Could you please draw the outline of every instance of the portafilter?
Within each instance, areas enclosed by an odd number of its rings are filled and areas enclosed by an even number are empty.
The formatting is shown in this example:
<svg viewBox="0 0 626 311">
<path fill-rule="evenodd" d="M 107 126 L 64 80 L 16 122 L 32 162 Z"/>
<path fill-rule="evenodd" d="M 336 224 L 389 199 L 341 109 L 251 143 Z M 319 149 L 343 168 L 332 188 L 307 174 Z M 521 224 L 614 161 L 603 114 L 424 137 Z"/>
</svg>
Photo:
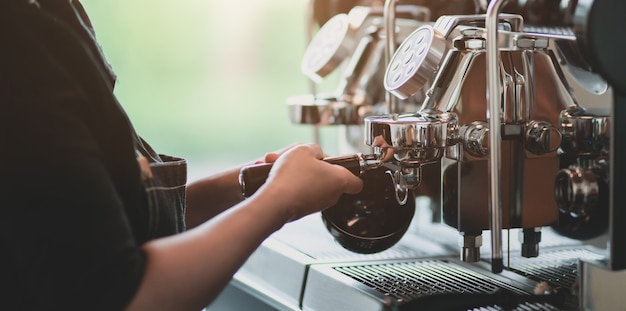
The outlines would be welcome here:
<svg viewBox="0 0 626 311">
<path fill-rule="evenodd" d="M 409 200 L 402 204 L 398 202 L 396 194 L 396 183 L 393 178 L 394 169 L 392 164 L 382 163 L 378 155 L 365 155 L 359 153 L 350 155 L 325 158 L 324 161 L 345 167 L 363 180 L 363 190 L 357 194 L 343 194 L 336 204 L 321 212 L 322 219 L 326 228 L 333 237 L 342 247 L 353 252 L 367 254 L 384 251 L 397 243 L 408 229 L 415 212 L 415 201 L 412 192 L 409 192 Z M 243 167 L 240 172 L 239 181 L 244 197 L 249 197 L 263 185 L 272 167 L 271 162 Z"/>
</svg>

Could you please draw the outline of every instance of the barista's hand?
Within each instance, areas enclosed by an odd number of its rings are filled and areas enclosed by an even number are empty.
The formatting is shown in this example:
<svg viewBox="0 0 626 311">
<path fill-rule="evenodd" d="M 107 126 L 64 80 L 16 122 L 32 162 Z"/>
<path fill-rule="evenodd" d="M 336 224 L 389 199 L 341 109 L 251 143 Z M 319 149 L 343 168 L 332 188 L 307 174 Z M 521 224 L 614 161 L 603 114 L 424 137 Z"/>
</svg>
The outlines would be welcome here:
<svg viewBox="0 0 626 311">
<path fill-rule="evenodd" d="M 264 160 L 262 161 L 257 161 L 257 165 L 259 163 L 274 163 L 282 154 L 296 146 L 301 145 L 299 144 L 293 144 L 278 150 L 271 152 L 266 153 L 264 156 Z M 326 157 L 326 154 L 324 154 L 324 157 Z"/>
<path fill-rule="evenodd" d="M 318 145 L 312 144 L 308 145 L 298 145 L 278 155 L 265 184 L 258 190 L 256 195 L 269 196 L 274 200 L 276 206 L 286 212 L 289 220 L 295 220 L 312 213 L 320 211 L 335 204 L 343 193 L 355 194 L 361 191 L 363 185 L 362 180 L 343 167 L 322 161 L 324 154 Z"/>
<path fill-rule="evenodd" d="M 259 161 L 256 163 L 273 163 L 284 153 L 290 149 L 298 145 L 294 144 L 281 149 L 276 151 L 266 153 L 263 161 Z"/>
</svg>

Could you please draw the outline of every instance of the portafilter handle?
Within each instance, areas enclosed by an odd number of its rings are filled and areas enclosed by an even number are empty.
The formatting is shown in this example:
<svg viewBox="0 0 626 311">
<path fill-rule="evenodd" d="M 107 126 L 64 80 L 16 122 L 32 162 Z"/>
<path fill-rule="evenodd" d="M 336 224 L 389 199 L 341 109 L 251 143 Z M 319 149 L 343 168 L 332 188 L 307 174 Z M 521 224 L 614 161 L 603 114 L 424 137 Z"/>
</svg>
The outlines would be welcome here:
<svg viewBox="0 0 626 311">
<path fill-rule="evenodd" d="M 382 163 L 381 157 L 374 154 L 368 154 L 366 155 L 359 153 L 354 154 L 325 158 L 322 160 L 332 164 L 344 166 L 346 168 L 356 176 L 359 176 L 366 171 L 378 168 Z M 242 193 L 244 197 L 248 197 L 254 194 L 265 182 L 274 163 L 262 163 L 243 167 L 240 171 L 239 178 L 239 182 Z"/>
</svg>

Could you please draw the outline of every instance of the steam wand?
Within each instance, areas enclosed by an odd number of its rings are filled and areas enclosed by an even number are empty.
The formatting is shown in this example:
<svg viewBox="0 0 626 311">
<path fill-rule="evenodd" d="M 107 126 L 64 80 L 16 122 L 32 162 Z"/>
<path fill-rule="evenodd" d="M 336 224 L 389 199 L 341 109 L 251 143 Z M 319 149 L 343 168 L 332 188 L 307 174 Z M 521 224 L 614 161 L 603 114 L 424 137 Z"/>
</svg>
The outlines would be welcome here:
<svg viewBox="0 0 626 311">
<path fill-rule="evenodd" d="M 497 38 L 498 30 L 498 15 L 502 7 L 508 0 L 494 0 L 489 3 L 486 14 L 486 22 L 487 38 L 486 42 L 487 76 L 487 94 L 489 127 L 490 157 L 489 165 L 490 195 L 490 221 L 492 245 L 492 255 L 491 260 L 492 272 L 497 273 L 502 272 L 503 268 L 502 227 L 502 218 L 501 195 L 500 185 L 501 179 L 501 172 L 500 168 L 501 164 L 500 121 L 500 102 L 499 63 L 498 42 Z"/>
</svg>

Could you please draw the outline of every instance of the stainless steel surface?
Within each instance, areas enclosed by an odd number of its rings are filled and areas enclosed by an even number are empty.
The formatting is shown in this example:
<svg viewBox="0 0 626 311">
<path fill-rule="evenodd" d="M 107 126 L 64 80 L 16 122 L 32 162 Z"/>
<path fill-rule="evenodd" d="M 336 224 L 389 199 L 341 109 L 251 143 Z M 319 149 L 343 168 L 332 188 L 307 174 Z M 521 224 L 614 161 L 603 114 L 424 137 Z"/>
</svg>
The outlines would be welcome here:
<svg viewBox="0 0 626 311">
<path fill-rule="evenodd" d="M 322 222 L 320 214 L 315 214 L 286 225 L 264 242 L 235 275 L 233 285 L 254 293 L 275 307 L 280 310 L 300 310 L 302 296 L 307 290 L 305 282 L 309 277 L 310 268 L 318 264 L 325 264 L 337 262 L 355 262 L 371 260 L 387 260 L 401 258 L 414 258 L 449 255 L 451 250 L 441 245 L 436 244 L 423 237 L 413 234 L 407 234 L 393 247 L 382 252 L 374 254 L 359 254 L 348 251 L 342 247 L 329 235 Z"/>
<path fill-rule="evenodd" d="M 395 51 L 396 45 L 396 8 L 397 0 L 386 0 L 384 5 L 384 9 L 385 33 L 386 40 L 385 49 L 385 57 L 384 59 L 385 63 L 385 67 L 389 66 L 391 58 Z M 389 93 L 385 93 L 385 98 L 387 103 L 388 109 L 387 113 L 401 113 L 400 109 L 398 106 L 398 100 Z"/>
<path fill-rule="evenodd" d="M 391 115 L 365 118 L 365 143 L 381 153 L 382 161 L 389 161 L 393 159 L 399 163 L 399 168 L 391 174 L 396 184 L 396 196 L 399 203 L 404 204 L 409 190 L 416 189 L 422 181 L 422 166 L 439 161 L 443 156 L 445 148 L 455 144 L 457 140 L 458 122 L 455 113 L 446 113 L 423 110 L 415 114 Z"/>
<path fill-rule="evenodd" d="M 467 21 L 476 22 L 482 16 L 452 17 L 443 17 L 438 20 L 434 29 L 448 35 L 446 44 L 442 44 L 447 50 L 436 53 L 446 55 L 437 59 L 438 64 L 428 64 L 430 76 L 419 74 L 424 77 L 418 84 L 406 77 L 413 77 L 418 70 L 410 63 L 400 65 L 393 62 L 387 72 L 387 88 L 392 92 L 404 87 L 408 87 L 399 95 L 410 97 L 425 84 L 430 82 L 431 86 L 418 115 L 437 115 L 437 110 L 446 113 L 455 111 L 458 116 L 457 126 L 451 127 L 449 136 L 458 137 L 470 156 L 463 155 L 464 151 L 448 148 L 446 153 L 449 158 L 458 160 L 463 172 L 469 163 L 485 156 L 487 152 L 496 159 L 489 164 L 497 163 L 496 168 L 491 167 L 488 171 L 496 174 L 503 164 L 500 158 L 503 154 L 501 138 L 523 137 L 525 143 L 505 142 L 506 152 L 516 159 L 506 165 L 512 170 L 507 169 L 506 177 L 518 185 L 526 184 L 525 178 L 530 178 L 539 167 L 552 167 L 556 172 L 555 152 L 560 143 L 560 133 L 555 125 L 561 110 L 572 105 L 567 96 L 551 102 L 542 97 L 544 93 L 553 92 L 548 89 L 535 90 L 535 85 L 547 77 L 535 77 L 540 72 L 537 68 L 555 73 L 548 77 L 553 85 L 559 85 L 559 68 L 555 68 L 549 54 L 544 54 L 551 40 L 572 40 L 572 38 L 539 36 L 510 32 L 524 28 L 519 18 L 505 14 L 503 18 L 496 16 L 495 20 L 509 24 L 503 39 L 488 40 L 488 30 L 480 27 L 462 25 Z M 478 68 L 488 60 L 489 52 L 487 46 L 490 41 L 497 45 L 496 56 L 500 55 L 500 50 L 506 51 L 503 60 L 496 59 L 496 88 L 490 88 L 488 81 L 482 84 L 480 78 L 485 77 Z M 536 192 L 525 192 L 521 186 L 516 190 L 508 188 L 503 189 L 507 197 L 514 204 L 509 208 L 514 218 L 522 218 L 525 210 L 532 210 L 524 202 L 529 195 L 536 196 Z M 480 122 L 491 117 L 490 109 L 480 108 L 479 96 L 482 89 L 486 90 L 493 89 L 496 97 L 495 104 L 497 118 L 491 118 L 497 125 L 495 134 L 491 135 L 493 124 L 486 127 Z M 400 164 L 412 161 L 399 155 L 406 154 L 433 154 L 436 149 L 424 152 L 424 146 L 419 145 L 398 147 L 397 139 L 387 139 L 381 144 L 391 146 Z M 381 119 L 401 120 L 401 116 L 366 117 L 366 144 L 376 146 L 371 124 L 378 125 Z M 489 174 L 489 178 L 479 179 L 472 177 L 462 182 L 487 181 L 496 188 L 488 192 L 499 198 L 501 192 L 499 179 L 493 183 Z M 413 45 L 413 50 L 403 50 L 401 45 L 393 60 L 414 59 L 413 53 L 422 47 Z M 422 130 L 383 129 L 377 131 L 391 135 L 412 137 L 409 133 Z M 462 217 L 458 226 L 461 232 L 493 228 L 493 224 L 466 229 Z M 521 224 L 525 227 L 545 226 L 553 221 L 555 216 L 551 216 L 536 224 Z M 422 36 L 420 32 L 429 29 L 424 26 L 407 38 L 404 44 Z M 390 79 L 401 69 L 409 69 L 405 79 Z M 455 192 L 470 197 L 477 195 L 476 191 L 466 190 L 450 192 L 453 197 Z M 542 187 L 542 198 L 551 197 L 550 187 Z M 437 161 L 437 156 L 428 159 L 417 159 L 422 162 Z M 491 206 L 489 202 L 480 201 L 477 206 Z M 499 82 L 501 76 L 505 77 L 502 88 Z M 520 226 L 507 221 L 506 226 Z M 520 148 L 524 148 L 530 153 L 525 155 Z M 498 202 L 494 218 L 498 218 Z M 542 157 L 535 157 L 530 154 L 546 155 Z M 444 202 L 448 195 L 444 188 Z M 501 122 L 505 122 L 500 134 Z M 485 140 L 488 132 L 490 139 Z M 398 84 L 391 85 L 390 80 Z M 497 147 L 489 148 L 493 143 Z M 454 145 L 452 141 L 447 147 Z"/>
<path fill-rule="evenodd" d="M 305 52 L 301 68 L 302 72 L 314 81 L 319 81 L 335 69 L 348 57 L 352 54 L 355 44 L 355 35 L 356 29 L 350 25 L 350 20 L 348 14 L 338 14 L 326 22 L 312 39 Z"/>
<path fill-rule="evenodd" d="M 457 139 L 456 133 L 458 125 L 455 113 L 439 113 L 435 111 L 423 111 L 419 113 L 373 117 L 366 117 L 365 122 L 365 143 L 370 146 L 380 148 L 386 159 L 390 151 L 395 159 L 402 164 L 424 164 L 438 161 L 442 156 L 445 148 L 455 143 Z"/>
<path fill-rule="evenodd" d="M 562 149 L 566 152 L 573 153 L 583 156 L 595 156 L 605 154 L 608 152 L 610 137 L 610 120 L 608 116 L 602 115 L 591 115 L 582 111 L 577 111 L 572 109 L 568 109 L 561 114 L 561 130 L 563 137 Z"/>
<path fill-rule="evenodd" d="M 583 310 L 608 311 L 623 309 L 626 304 L 626 295 L 624 295 L 624 284 L 626 284 L 626 270 L 614 271 L 606 268 L 606 264 L 597 261 L 585 260 L 581 260 L 579 264 L 580 276 L 580 292 L 582 293 L 580 299 L 580 308 Z"/>
<path fill-rule="evenodd" d="M 460 257 L 462 261 L 469 262 L 478 262 L 480 259 L 480 249 L 483 245 L 482 238 L 482 234 L 472 234 L 465 232 L 461 232 L 460 237 L 460 242 L 461 250 Z"/>
<path fill-rule="evenodd" d="M 361 124 L 364 117 L 371 114 L 385 113 L 389 107 L 382 81 L 387 62 L 385 56 L 393 39 L 393 48 L 415 29 L 422 25 L 424 21 L 405 18 L 394 20 L 393 29 L 388 30 L 381 10 L 374 7 L 356 6 L 347 13 L 339 14 L 326 22 L 314 36 L 307 48 L 301 65 L 303 73 L 314 82 L 320 83 L 328 74 L 340 70 L 339 82 L 335 91 L 329 94 L 317 94 L 293 96 L 287 99 L 291 123 L 300 124 L 327 125 L 352 125 Z M 430 16 L 420 10 L 410 9 L 403 5 L 400 11 L 423 18 Z M 394 110 L 405 111 L 412 102 L 393 102 Z M 394 36 L 388 37 L 387 31 L 392 31 Z M 317 89 L 314 84 L 311 89 Z"/>
<path fill-rule="evenodd" d="M 527 126 L 525 140 L 526 149 L 532 153 L 540 155 L 556 151 L 561 142 L 561 132 L 551 124 L 549 122 L 543 121 L 531 120 Z"/>
<path fill-rule="evenodd" d="M 435 259 L 399 260 L 380 262 L 368 262 L 340 264 L 316 265 L 311 269 L 303 302 L 303 310 L 395 310 L 424 297 L 432 297 L 455 294 L 463 295 L 486 294 L 505 289 L 517 294 L 526 294 L 534 288 L 529 284 L 520 283 L 516 280 L 497 276 L 484 271 L 478 271 L 459 262 L 444 258 Z M 535 309 L 529 304 L 518 310 L 559 310 L 549 304 Z M 495 306 L 486 305 L 481 308 L 492 310 L 503 310 Z M 445 305 L 446 301 L 440 301 L 439 306 Z M 455 298 L 462 301 L 462 295 Z M 508 271 L 504 275 L 509 276 Z"/>
<path fill-rule="evenodd" d="M 584 217 L 590 214 L 592 209 L 595 208 L 599 200 L 600 190 L 599 181 L 599 177 L 594 171 L 575 166 L 571 166 L 570 168 L 564 169 L 559 172 L 556 178 L 556 197 L 560 210 L 571 215 L 576 218 L 580 217 Z"/>
<path fill-rule="evenodd" d="M 502 239 L 501 234 L 503 226 L 502 224 L 501 179 L 501 139 L 500 130 L 502 106 L 500 100 L 500 81 L 499 77 L 500 69 L 500 54 L 498 48 L 498 27 L 499 15 L 506 0 L 494 0 L 489 3 L 487 10 L 486 26 L 487 36 L 486 52 L 487 64 L 487 82 L 488 122 L 490 129 L 489 137 L 490 147 L 489 151 L 490 197 L 489 203 L 490 215 L 490 224 L 492 244 L 492 270 L 498 273 L 502 271 Z"/>
<path fill-rule="evenodd" d="M 295 310 L 299 309 L 300 301 L 300 295 L 304 289 L 303 285 L 307 275 L 308 266 L 316 261 L 307 254 L 294 249 L 275 239 L 271 238 L 264 242 L 235 275 L 234 277 L 240 288 L 257 292 L 263 297 L 274 304 L 289 310 Z"/>
<path fill-rule="evenodd" d="M 315 265 L 311 266 L 303 300 L 303 310 L 394 310 L 412 301 L 439 294 L 456 294 L 489 293 L 503 289 L 528 295 L 535 292 L 539 282 L 543 282 L 565 293 L 576 289 L 577 259 L 594 260 L 602 257 L 602 255 L 575 245 L 564 248 L 550 248 L 542 259 L 532 259 L 515 256 L 507 261 L 507 268 L 500 274 L 491 274 L 487 261 L 470 265 L 449 257 L 439 257 L 375 261 L 343 262 Z M 561 310 L 550 304 L 526 304 L 515 310 Z M 577 297 L 568 295 L 566 303 L 569 308 L 576 304 Z M 495 310 L 502 310 L 498 307 L 485 305 L 484 309 Z"/>
<path fill-rule="evenodd" d="M 463 145 L 464 150 L 474 157 L 486 157 L 489 153 L 489 128 L 486 122 L 482 121 L 474 121 L 469 124 L 461 126 L 459 129 L 460 131 L 460 138 Z"/>
<path fill-rule="evenodd" d="M 541 241 L 541 230 L 540 226 L 535 228 L 525 228 L 519 232 L 519 241 L 521 244 L 522 249 L 521 252 L 521 256 L 527 258 L 533 258 L 539 256 L 539 244 Z"/>
<path fill-rule="evenodd" d="M 414 299 L 440 293 L 455 293 L 464 292 L 485 293 L 502 288 L 520 293 L 532 293 L 540 280 L 566 291 L 574 289 L 577 272 L 576 264 L 579 258 L 587 260 L 597 260 L 604 257 L 599 249 L 582 247 L 579 241 L 564 238 L 548 230 L 544 242 L 544 251 L 541 257 L 532 259 L 511 254 L 507 257 L 505 270 L 501 275 L 491 274 L 487 260 L 469 264 L 457 260 L 454 249 L 454 230 L 446 226 L 428 223 L 426 206 L 420 203 L 418 215 L 410 230 L 396 246 L 382 253 L 367 255 L 352 253 L 337 245 L 325 231 L 316 214 L 287 225 L 267 240 L 236 275 L 232 284 L 277 310 L 390 310 Z M 526 304 L 515 310 L 560 310 L 549 304 Z M 517 250 L 523 246 L 514 239 L 510 239 L 508 249 Z M 503 310 L 495 306 L 484 306 L 485 310 Z M 568 297 L 569 303 L 577 298 Z"/>
<path fill-rule="evenodd" d="M 442 35 L 429 25 L 425 25 L 416 30 L 399 46 L 398 51 L 390 61 L 385 76 L 384 85 L 386 90 L 403 100 L 413 95 L 423 87 L 434 75 L 444 54 L 446 47 L 446 42 Z"/>
</svg>

